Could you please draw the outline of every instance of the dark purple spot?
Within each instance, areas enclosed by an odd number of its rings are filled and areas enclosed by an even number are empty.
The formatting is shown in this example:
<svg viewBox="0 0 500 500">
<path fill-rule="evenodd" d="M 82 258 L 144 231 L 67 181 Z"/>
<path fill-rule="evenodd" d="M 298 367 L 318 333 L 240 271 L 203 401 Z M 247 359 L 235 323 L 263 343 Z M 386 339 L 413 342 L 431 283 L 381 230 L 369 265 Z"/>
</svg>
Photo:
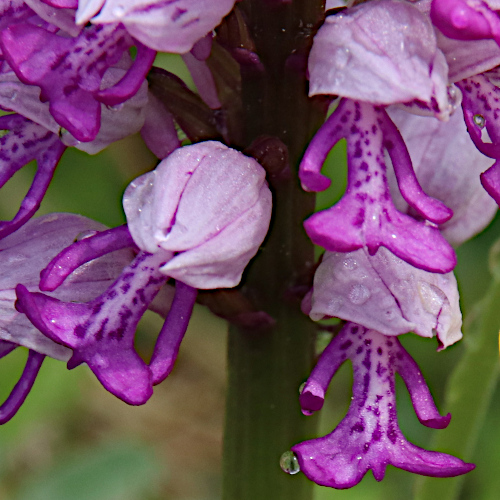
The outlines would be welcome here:
<svg viewBox="0 0 500 500">
<path fill-rule="evenodd" d="M 351 429 L 351 434 L 355 432 L 363 432 L 364 430 L 364 425 L 361 423 L 363 422 L 357 422 Z"/>
<path fill-rule="evenodd" d="M 392 424 L 389 427 L 387 434 L 388 437 L 390 441 L 394 444 L 396 443 L 397 439 L 397 433 Z"/>
<path fill-rule="evenodd" d="M 347 340 L 347 341 L 340 345 L 340 349 L 342 350 L 346 350 L 347 349 L 352 345 L 352 341 L 351 340 Z"/>
<path fill-rule="evenodd" d="M 388 370 L 379 362 L 378 362 L 376 372 L 379 377 L 380 377 Z"/>
<path fill-rule="evenodd" d="M 86 333 L 86 328 L 82 325 L 80 324 L 76 326 L 74 330 L 75 335 L 79 338 L 84 338 Z"/>
<path fill-rule="evenodd" d="M 95 336 L 95 340 L 98 341 L 102 340 L 104 336 L 104 333 L 105 327 L 108 322 L 109 318 L 105 318 L 102 322 L 98 331 L 96 332 Z"/>
<path fill-rule="evenodd" d="M 371 356 L 371 349 L 368 349 L 362 363 L 368 371 L 371 367 L 370 354 Z"/>
</svg>

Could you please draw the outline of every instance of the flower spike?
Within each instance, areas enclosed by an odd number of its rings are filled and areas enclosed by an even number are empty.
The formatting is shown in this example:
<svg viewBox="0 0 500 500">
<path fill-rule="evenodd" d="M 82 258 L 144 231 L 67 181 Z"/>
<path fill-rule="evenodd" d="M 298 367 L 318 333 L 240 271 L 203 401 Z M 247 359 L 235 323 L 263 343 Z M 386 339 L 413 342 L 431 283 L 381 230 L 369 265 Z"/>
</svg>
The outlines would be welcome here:
<svg viewBox="0 0 500 500">
<path fill-rule="evenodd" d="M 301 470 L 308 478 L 321 485 L 342 489 L 352 487 L 360 481 L 370 468 L 376 480 L 383 480 L 387 464 L 415 473 L 438 477 L 452 477 L 470 472 L 475 466 L 447 454 L 424 450 L 408 442 L 401 433 L 397 423 L 394 374 L 399 371 L 408 387 L 414 407 L 422 424 L 434 428 L 445 428 L 450 420 L 450 415 L 441 416 L 437 410 L 423 378 L 417 366 L 396 338 L 389 338 L 377 332 L 349 322 L 334 339 L 323 353 L 302 391 L 300 402 L 305 414 L 309 414 L 321 408 L 325 392 L 332 377 L 342 362 L 347 359 L 352 360 L 354 374 L 353 397 L 348 413 L 332 433 L 324 437 L 297 444 L 291 450 L 297 454 Z"/>
</svg>

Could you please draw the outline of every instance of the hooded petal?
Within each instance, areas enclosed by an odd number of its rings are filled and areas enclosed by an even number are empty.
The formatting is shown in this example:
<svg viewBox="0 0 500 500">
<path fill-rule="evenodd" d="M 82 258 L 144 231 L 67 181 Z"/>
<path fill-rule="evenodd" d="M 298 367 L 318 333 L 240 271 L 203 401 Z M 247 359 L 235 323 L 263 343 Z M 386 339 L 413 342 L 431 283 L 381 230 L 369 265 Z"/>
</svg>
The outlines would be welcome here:
<svg viewBox="0 0 500 500">
<path fill-rule="evenodd" d="M 444 56 L 437 48 L 435 34 L 429 19 L 410 3 L 392 0 L 374 0 L 327 18 L 315 37 L 309 60 L 310 94 L 332 94 L 377 104 L 388 104 L 411 101 L 415 99 L 428 103 L 437 112 L 448 107 L 447 89 L 447 66 Z"/>
<path fill-rule="evenodd" d="M 97 16 L 91 19 L 94 24 L 122 23 L 133 37 L 152 49 L 165 52 L 184 53 L 189 51 L 195 43 L 214 29 L 230 11 L 233 7 L 235 0 L 219 0 L 215 3 L 211 0 L 172 0 L 168 1 L 150 0 L 130 0 L 126 2 L 122 0 L 108 0 L 96 2 L 81 2 L 86 7 L 78 9 L 77 18 L 79 23 L 86 23 L 102 4 L 102 8 Z"/>
<path fill-rule="evenodd" d="M 131 234 L 139 248 L 149 252 L 156 252 L 160 248 L 177 254 L 163 269 L 165 273 L 197 288 L 216 288 L 236 285 L 247 262 L 255 254 L 265 235 L 269 224 L 271 208 L 271 194 L 265 182 L 265 171 L 256 161 L 217 142 L 205 142 L 176 150 L 158 166 L 156 170 L 137 179 L 126 190 L 123 203 Z"/>
<path fill-rule="evenodd" d="M 328 317 L 337 317 L 363 325 L 387 335 L 399 335 L 412 331 L 424 337 L 432 337 L 436 334 L 442 347 L 447 347 L 462 338 L 461 328 L 462 324 L 457 283 L 452 273 L 443 274 L 427 272 L 416 268 L 400 259 L 384 248 L 380 248 L 375 255 L 370 256 L 367 251 L 362 249 L 345 254 L 327 252 L 315 274 L 310 317 L 315 321 Z"/>
</svg>

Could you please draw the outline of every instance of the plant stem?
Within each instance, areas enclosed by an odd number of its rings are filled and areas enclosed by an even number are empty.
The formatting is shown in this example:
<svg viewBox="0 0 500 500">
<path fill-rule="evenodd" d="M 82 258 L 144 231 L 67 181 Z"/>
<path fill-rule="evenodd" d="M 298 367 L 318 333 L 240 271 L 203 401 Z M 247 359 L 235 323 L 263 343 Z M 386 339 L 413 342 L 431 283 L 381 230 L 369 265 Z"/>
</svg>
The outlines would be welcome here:
<svg viewBox="0 0 500 500">
<path fill-rule="evenodd" d="M 306 500 L 312 498 L 312 485 L 302 475 L 288 476 L 279 468 L 280 455 L 297 442 L 312 437 L 315 418 L 301 415 L 297 391 L 311 369 L 314 355 L 314 325 L 300 310 L 300 300 L 291 298 L 304 276 L 311 276 L 314 263 L 313 247 L 302 227 L 303 220 L 314 211 L 314 196 L 303 192 L 297 178 L 296 169 L 302 153 L 315 130 L 321 125 L 325 113 L 308 97 L 304 66 L 314 30 L 323 16 L 324 2 L 315 0 L 297 1 L 277 6 L 263 0 L 244 0 L 240 5 L 256 47 L 256 51 L 265 69 L 263 76 L 242 81 L 245 147 L 260 135 L 276 136 L 287 146 L 292 172 L 289 179 L 273 183 L 273 220 L 265 246 L 250 267 L 241 290 L 252 302 L 256 309 L 267 312 L 276 322 L 273 327 L 249 330 L 232 326 L 229 333 L 228 364 L 229 379 L 224 450 L 224 500 Z"/>
</svg>

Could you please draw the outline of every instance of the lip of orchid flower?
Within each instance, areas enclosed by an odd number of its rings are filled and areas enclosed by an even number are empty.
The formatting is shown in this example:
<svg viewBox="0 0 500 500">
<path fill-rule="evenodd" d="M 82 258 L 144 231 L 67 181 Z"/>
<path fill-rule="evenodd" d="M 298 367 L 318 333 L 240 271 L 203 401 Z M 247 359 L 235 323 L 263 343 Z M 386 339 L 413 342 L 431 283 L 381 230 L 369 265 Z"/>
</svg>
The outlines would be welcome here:
<svg viewBox="0 0 500 500">
<path fill-rule="evenodd" d="M 77 23 L 82 24 L 90 21 L 95 24 L 122 23 L 133 37 L 152 49 L 164 52 L 183 53 L 189 52 L 195 43 L 213 30 L 231 10 L 235 4 L 235 0 L 219 0 L 215 2 L 208 0 L 175 0 L 167 2 L 136 0 L 130 0 L 126 2 L 113 0 L 94 0 L 84 1 L 80 0 L 76 16 Z"/>
<path fill-rule="evenodd" d="M 85 361 L 106 389 L 127 403 L 133 405 L 144 404 L 152 395 L 152 376 L 148 367 L 135 351 L 133 345 L 135 332 L 138 322 L 159 290 L 168 279 L 158 271 L 159 264 L 170 258 L 164 251 L 153 255 L 142 251 L 108 290 L 94 300 L 84 304 L 62 302 L 39 293 L 30 292 L 22 285 L 17 285 L 18 307 L 42 333 L 54 341 L 73 349 L 73 355 L 68 364 L 68 368 L 73 368 Z M 134 271 L 140 267 L 140 272 Z"/>
<path fill-rule="evenodd" d="M 84 142 L 92 141 L 97 135 L 100 127 L 101 111 L 101 103 L 112 106 L 119 104 L 135 95 L 143 83 L 146 74 L 150 68 L 155 55 L 154 51 L 138 43 L 138 55 L 121 80 L 108 88 L 102 89 L 101 84 L 106 70 L 118 63 L 124 53 L 134 42 L 123 28 L 111 25 L 86 28 L 75 38 L 66 38 L 40 27 L 26 23 L 20 23 L 8 27 L 0 33 L 0 45 L 6 59 L 20 80 L 29 85 L 38 85 L 41 89 L 41 100 L 49 100 L 50 112 L 58 123 L 77 139 Z"/>
<path fill-rule="evenodd" d="M 22 374 L 19 380 L 4 403 L 0 404 L 0 424 L 4 424 L 13 418 L 26 399 L 27 396 L 31 390 L 44 360 L 46 356 L 33 350 L 29 350 L 28 358 Z M 4 352 L 1 352 L 0 357 L 3 357 Z M 14 348 L 19 347 L 14 344 Z"/>
<path fill-rule="evenodd" d="M 18 280 L 22 280 L 32 291 L 37 290 L 38 277 L 40 270 L 47 262 L 53 254 L 86 232 L 102 229 L 102 225 L 83 217 L 70 214 L 51 214 L 29 221 L 24 227 L 0 241 L 0 250 L 2 269 L 0 280 L 0 357 L 4 357 L 15 348 L 21 345 L 30 349 L 25 368 L 18 382 L 7 399 L 0 407 L 0 423 L 4 423 L 13 417 L 26 398 L 35 380 L 43 360 L 47 355 L 59 360 L 66 361 L 70 358 L 70 351 L 64 347 L 51 341 L 37 330 L 24 315 L 14 309 L 15 294 L 14 289 Z M 107 257 L 91 262 L 69 277 L 67 281 L 54 295 L 61 298 L 75 297 L 84 300 L 100 292 L 112 281 L 122 265 L 132 259 L 128 252 L 120 252 L 111 259 Z"/>
<path fill-rule="evenodd" d="M 474 466 L 447 454 L 424 450 L 408 442 L 399 429 L 397 422 L 395 390 L 395 372 L 400 374 L 408 388 L 414 408 L 421 423 L 432 428 L 442 429 L 448 425 L 451 415 L 441 416 L 436 408 L 429 390 L 417 365 L 396 338 L 389 338 L 380 333 L 349 322 L 326 348 L 301 393 L 300 402 L 305 414 L 310 414 L 320 409 L 323 403 L 324 394 L 334 374 L 346 359 L 352 360 L 354 376 L 352 401 L 348 413 L 332 433 L 324 437 L 296 444 L 291 450 L 297 455 L 301 471 L 310 479 L 318 484 L 341 489 L 355 486 L 370 468 L 376 480 L 383 479 L 388 464 L 414 473 L 438 477 L 451 477 L 469 472 Z"/>
<path fill-rule="evenodd" d="M 91 154 L 95 154 L 114 142 L 140 130 L 151 111 L 146 79 L 135 95 L 122 104 L 109 107 L 101 104 L 101 120 L 99 132 L 92 142 L 80 142 L 68 131 L 61 128 L 51 115 L 48 103 L 42 103 L 39 98 L 39 87 L 22 83 L 6 63 L 0 73 L 0 107 L 19 114 L 59 136 L 61 142 L 67 146 L 71 146 Z M 132 65 L 131 58 L 127 56 L 122 58 L 118 64 L 108 69 L 103 76 L 102 83 L 105 88 L 111 88 L 125 76 Z M 165 138 L 165 131 L 157 131 L 158 139 Z M 175 132 L 168 129 L 167 133 L 173 136 Z"/>
<path fill-rule="evenodd" d="M 441 202 L 424 194 L 413 172 L 410 158 L 401 136 L 382 108 L 365 103 L 344 99 L 311 141 L 300 165 L 299 177 L 305 190 L 320 191 L 328 187 L 331 181 L 319 172 L 330 149 L 342 138 L 346 138 L 348 146 L 348 187 L 342 200 L 331 208 L 313 215 L 304 224 L 306 231 L 313 242 L 331 251 L 347 252 L 366 246 L 372 255 L 381 246 L 385 246 L 400 258 L 424 270 L 443 273 L 449 272 L 457 264 L 453 250 L 435 227 L 402 214 L 396 210 L 390 196 L 384 159 L 384 148 L 389 152 L 402 196 L 422 217 L 435 223 L 442 223 L 450 219 L 452 211 Z"/>
<path fill-rule="evenodd" d="M 4 185 L 15 173 L 32 160 L 37 160 L 37 170 L 31 186 L 21 204 L 17 213 L 11 221 L 0 221 L 0 239 L 15 231 L 27 221 L 38 209 L 51 180 L 56 167 L 66 148 L 55 134 L 23 117 L 17 114 L 12 114 L 0 117 L 0 129 L 11 131 L 0 138 L 0 188 Z"/>
<path fill-rule="evenodd" d="M 127 188 L 124 203 L 131 235 L 126 227 L 117 228 L 78 241 L 55 257 L 41 274 L 40 288 L 46 290 L 56 289 L 72 271 L 88 261 L 123 247 L 137 246 L 141 251 L 110 288 L 100 296 L 86 303 L 66 303 L 39 293 L 30 292 L 22 285 L 16 286 L 17 306 L 42 333 L 54 341 L 73 349 L 73 356 L 68 364 L 69 369 L 85 361 L 106 389 L 129 404 L 143 404 L 151 396 L 154 384 L 161 382 L 171 371 L 196 298 L 196 288 L 216 288 L 237 285 L 246 265 L 264 239 L 270 219 L 271 195 L 266 183 L 264 169 L 254 160 L 215 142 L 208 142 L 186 147 L 176 151 L 160 164 L 155 171 L 140 177 Z M 158 338 L 150 365 L 146 365 L 135 352 L 133 344 L 135 329 L 140 318 L 170 276 L 177 280 L 175 296 L 164 326 Z M 198 222 L 194 225 L 189 222 L 191 218 Z"/>
<path fill-rule="evenodd" d="M 374 0 L 343 11 L 335 16 L 329 16 L 315 37 L 309 60 L 310 95 L 322 94 L 335 95 L 379 105 L 409 102 L 416 100 L 430 108 L 438 117 L 446 119 L 450 112 L 448 97 L 448 69 L 444 55 L 437 47 L 435 33 L 427 15 L 422 14 L 412 3 L 390 0 Z"/>
</svg>

